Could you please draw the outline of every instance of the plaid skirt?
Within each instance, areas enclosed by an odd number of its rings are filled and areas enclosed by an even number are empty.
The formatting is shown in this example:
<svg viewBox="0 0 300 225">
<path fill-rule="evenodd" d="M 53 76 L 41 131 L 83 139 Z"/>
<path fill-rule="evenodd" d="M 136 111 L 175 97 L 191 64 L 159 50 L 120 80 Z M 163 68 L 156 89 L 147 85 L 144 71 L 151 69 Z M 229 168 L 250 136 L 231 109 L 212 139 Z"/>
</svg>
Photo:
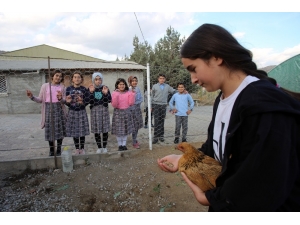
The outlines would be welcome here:
<svg viewBox="0 0 300 225">
<path fill-rule="evenodd" d="M 142 112 L 140 106 L 140 104 L 136 104 L 132 106 L 129 109 L 131 114 L 133 118 L 133 127 L 134 131 L 137 131 L 143 127 L 143 121 Z"/>
<path fill-rule="evenodd" d="M 52 122 L 50 106 L 51 103 L 46 102 L 45 105 L 45 140 L 48 141 L 52 141 L 56 140 L 63 139 L 66 135 L 66 121 L 63 110 L 61 104 L 62 103 L 52 103 L 53 111 L 53 124 Z M 52 133 L 52 124 L 54 125 L 54 140 L 53 140 Z"/>
<path fill-rule="evenodd" d="M 129 109 L 120 109 L 114 108 L 112 120 L 112 127 L 111 134 L 113 134 L 117 136 L 125 136 L 131 134 L 133 130 L 133 118 L 131 114 Z"/>
<path fill-rule="evenodd" d="M 98 133 L 98 134 L 102 133 L 106 133 L 110 131 L 110 117 L 108 107 L 106 107 L 102 105 L 96 105 L 98 106 L 94 106 L 91 110 L 91 117 L 90 115 L 91 123 L 91 133 Z"/>
<path fill-rule="evenodd" d="M 90 134 L 89 129 L 89 124 L 87 114 L 85 109 L 83 110 L 76 111 L 74 110 L 69 110 L 66 123 L 66 137 L 81 137 L 86 136 Z"/>
</svg>

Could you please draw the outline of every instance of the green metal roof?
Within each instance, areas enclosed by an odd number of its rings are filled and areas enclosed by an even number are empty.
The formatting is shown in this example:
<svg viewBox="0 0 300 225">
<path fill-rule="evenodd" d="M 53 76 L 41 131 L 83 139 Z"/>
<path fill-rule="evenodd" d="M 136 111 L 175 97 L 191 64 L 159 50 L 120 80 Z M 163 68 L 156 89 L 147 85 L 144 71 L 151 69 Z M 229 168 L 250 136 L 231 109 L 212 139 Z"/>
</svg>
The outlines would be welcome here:
<svg viewBox="0 0 300 225">
<path fill-rule="evenodd" d="M 299 54 L 295 56 L 294 56 L 280 64 L 268 72 L 268 76 L 274 78 L 280 86 L 289 90 L 297 92 L 300 92 L 300 54 Z"/>
</svg>

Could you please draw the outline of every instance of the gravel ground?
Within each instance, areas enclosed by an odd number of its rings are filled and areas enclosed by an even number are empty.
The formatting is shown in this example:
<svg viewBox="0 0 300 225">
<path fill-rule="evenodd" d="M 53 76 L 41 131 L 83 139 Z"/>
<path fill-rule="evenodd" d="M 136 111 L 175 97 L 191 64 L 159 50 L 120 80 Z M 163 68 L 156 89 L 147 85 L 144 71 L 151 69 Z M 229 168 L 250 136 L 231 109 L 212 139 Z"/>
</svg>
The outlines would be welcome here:
<svg viewBox="0 0 300 225">
<path fill-rule="evenodd" d="M 16 175 L 12 175 L 7 177 L 2 174 L 2 178 L 0 184 L 0 211 L 3 212 L 199 212 L 203 212 L 207 211 L 207 207 L 202 206 L 196 201 L 192 192 L 183 180 L 179 173 L 167 173 L 160 170 L 156 163 L 156 159 L 164 156 L 168 154 L 179 154 L 181 153 L 172 146 L 154 145 L 153 150 L 135 150 L 140 152 L 131 157 L 122 157 L 114 159 L 104 159 L 97 163 L 76 166 L 71 173 L 64 173 L 61 169 L 56 169 L 33 171 L 26 171 L 22 174 Z M 195 143 L 196 147 L 201 143 Z"/>
</svg>

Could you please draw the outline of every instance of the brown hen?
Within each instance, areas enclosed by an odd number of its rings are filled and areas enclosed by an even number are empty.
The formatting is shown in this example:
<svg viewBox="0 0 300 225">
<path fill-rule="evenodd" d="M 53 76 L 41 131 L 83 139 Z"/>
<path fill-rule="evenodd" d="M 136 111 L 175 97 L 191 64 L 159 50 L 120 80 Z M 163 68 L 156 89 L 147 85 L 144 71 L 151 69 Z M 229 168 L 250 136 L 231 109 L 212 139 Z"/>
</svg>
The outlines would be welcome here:
<svg viewBox="0 0 300 225">
<path fill-rule="evenodd" d="M 215 188 L 216 184 L 215 182 L 221 171 L 222 167 L 220 163 L 213 158 L 206 155 L 187 142 L 183 142 L 178 144 L 176 148 L 184 153 L 180 159 L 178 165 L 179 167 L 179 171 L 184 172 L 191 181 L 199 187 L 202 191 L 206 191 Z"/>
</svg>

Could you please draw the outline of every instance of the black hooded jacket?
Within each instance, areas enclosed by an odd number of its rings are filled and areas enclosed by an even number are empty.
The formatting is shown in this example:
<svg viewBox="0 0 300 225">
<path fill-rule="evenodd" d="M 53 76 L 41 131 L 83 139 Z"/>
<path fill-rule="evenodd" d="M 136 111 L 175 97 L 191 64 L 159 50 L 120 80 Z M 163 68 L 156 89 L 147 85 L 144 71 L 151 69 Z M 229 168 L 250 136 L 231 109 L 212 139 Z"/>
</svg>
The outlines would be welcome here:
<svg viewBox="0 0 300 225">
<path fill-rule="evenodd" d="M 268 81 L 260 80 L 250 84 L 240 93 L 235 102 L 233 107 L 227 132 L 226 141 L 222 165 L 222 171 L 216 182 L 217 187 L 205 193 L 210 204 L 209 211 L 300 211 L 300 102 L 294 99 Z M 215 101 L 212 120 L 208 129 L 208 139 L 199 150 L 214 158 L 213 141 L 213 130 L 215 117 L 221 94 L 220 94 Z"/>
</svg>

